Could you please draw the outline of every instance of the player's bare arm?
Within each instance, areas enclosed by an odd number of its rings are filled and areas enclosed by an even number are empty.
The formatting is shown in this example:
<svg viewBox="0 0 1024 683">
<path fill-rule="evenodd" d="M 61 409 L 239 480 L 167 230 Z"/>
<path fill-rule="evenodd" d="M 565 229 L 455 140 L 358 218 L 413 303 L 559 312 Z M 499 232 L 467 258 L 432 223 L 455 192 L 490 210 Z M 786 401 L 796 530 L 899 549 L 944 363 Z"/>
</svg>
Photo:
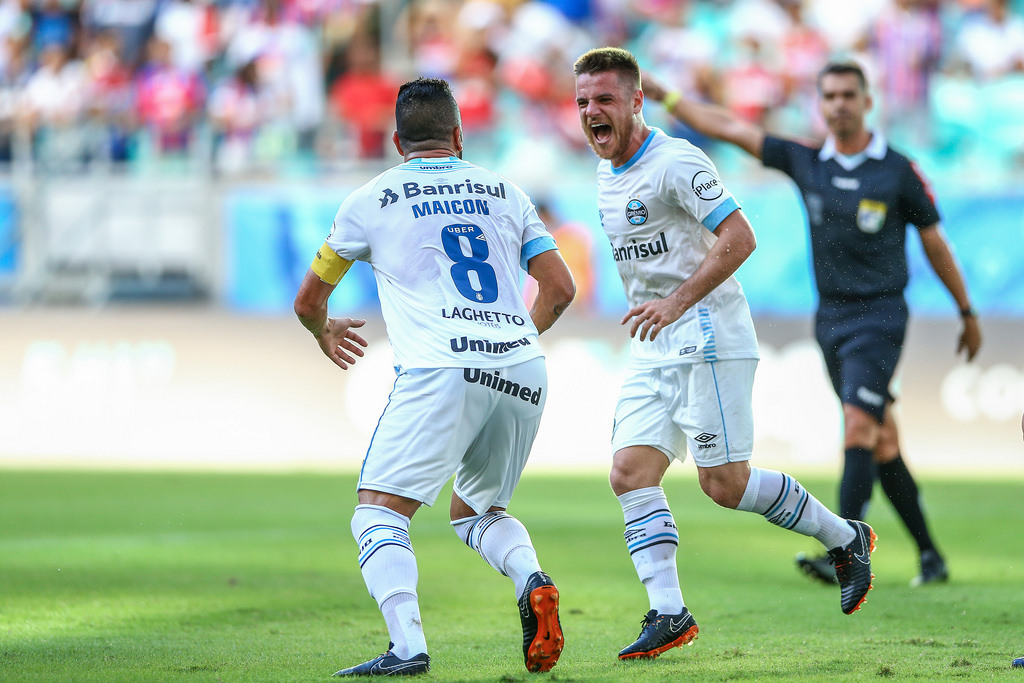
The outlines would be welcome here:
<svg viewBox="0 0 1024 683">
<path fill-rule="evenodd" d="M 714 231 L 717 241 L 694 273 L 665 298 L 646 302 L 630 309 L 620 322 L 624 325 L 631 320 L 630 336 L 634 338 L 639 330 L 641 342 L 648 338 L 653 340 L 662 329 L 679 319 L 688 309 L 706 296 L 734 273 L 756 248 L 756 239 L 752 227 L 741 210 L 737 209 L 722 221 Z"/>
<path fill-rule="evenodd" d="M 347 317 L 333 318 L 328 317 L 327 301 L 338 283 L 331 284 L 325 281 L 310 268 L 305 276 L 294 301 L 294 310 L 301 323 L 312 333 L 324 354 L 339 367 L 344 370 L 356 362 L 356 357 L 362 357 L 368 342 L 352 329 L 362 327 L 366 321 Z"/>
<path fill-rule="evenodd" d="M 964 278 L 951 248 L 939 224 L 935 224 L 919 231 L 925 254 L 931 266 L 953 298 L 961 313 L 963 327 L 958 341 L 957 354 L 965 353 L 968 361 L 972 361 L 980 349 L 982 341 L 980 325 L 971 305 Z"/>
<path fill-rule="evenodd" d="M 669 90 L 648 72 L 642 72 L 642 89 L 646 98 L 663 103 L 669 114 L 703 135 L 737 145 L 756 158 L 761 159 L 765 133 L 761 128 L 736 117 L 726 109 L 722 107 L 689 99 L 674 91 Z"/>
<path fill-rule="evenodd" d="M 576 290 L 572 275 L 560 254 L 555 248 L 533 256 L 528 263 L 528 273 L 538 282 L 538 293 L 529 312 L 539 334 L 550 328 L 568 307 L 575 295 Z"/>
</svg>

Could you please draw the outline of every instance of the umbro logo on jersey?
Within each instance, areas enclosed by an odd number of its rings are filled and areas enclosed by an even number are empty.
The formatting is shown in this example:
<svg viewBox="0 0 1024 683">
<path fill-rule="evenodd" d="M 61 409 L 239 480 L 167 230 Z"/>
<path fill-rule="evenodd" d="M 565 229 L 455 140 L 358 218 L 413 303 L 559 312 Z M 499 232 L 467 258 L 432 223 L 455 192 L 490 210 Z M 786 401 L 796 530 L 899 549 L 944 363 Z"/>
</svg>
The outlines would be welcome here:
<svg viewBox="0 0 1024 683">
<path fill-rule="evenodd" d="M 380 208 L 384 208 L 390 204 L 393 204 L 397 202 L 400 197 L 389 188 L 385 188 L 382 196 L 380 199 L 381 204 Z"/>
</svg>

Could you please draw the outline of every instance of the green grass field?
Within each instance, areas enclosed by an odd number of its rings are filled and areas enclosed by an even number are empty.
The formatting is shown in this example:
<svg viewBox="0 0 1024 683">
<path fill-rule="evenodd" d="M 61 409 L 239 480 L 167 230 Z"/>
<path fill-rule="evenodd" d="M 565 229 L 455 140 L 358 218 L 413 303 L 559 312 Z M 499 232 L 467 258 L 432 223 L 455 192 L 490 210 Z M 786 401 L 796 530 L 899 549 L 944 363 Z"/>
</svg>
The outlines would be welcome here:
<svg viewBox="0 0 1024 683">
<path fill-rule="evenodd" d="M 387 632 L 358 572 L 348 520 L 354 503 L 354 475 L 212 474 L 0 471 L 0 681 L 324 681 L 337 669 L 366 660 L 386 648 Z M 811 583 L 794 569 L 795 552 L 817 550 L 814 541 L 774 528 L 756 516 L 719 509 L 701 494 L 686 465 L 665 484 L 681 531 L 680 570 L 685 600 L 702 628 L 695 644 L 647 662 L 618 663 L 615 654 L 635 637 L 648 603 L 623 546 L 621 512 L 603 476 L 526 475 L 511 509 L 530 529 L 542 563 L 559 585 L 566 649 L 552 673 L 537 675 L 554 681 L 895 680 L 1024 680 L 1024 670 L 1010 670 L 1011 658 L 1024 655 L 1024 546 L 1021 542 L 1021 481 L 924 480 L 922 489 L 953 576 L 949 584 L 910 589 L 917 554 L 878 492 L 870 520 L 879 534 L 875 587 L 861 611 L 849 617 L 840 613 L 837 590 Z M 425 680 L 510 682 L 538 679 L 523 669 L 520 629 L 512 586 L 459 541 L 446 523 L 447 504 L 419 511 L 411 530 L 420 570 L 419 592 L 433 669 Z M 835 482 L 805 478 L 804 483 L 828 505 L 834 500 Z"/>
</svg>

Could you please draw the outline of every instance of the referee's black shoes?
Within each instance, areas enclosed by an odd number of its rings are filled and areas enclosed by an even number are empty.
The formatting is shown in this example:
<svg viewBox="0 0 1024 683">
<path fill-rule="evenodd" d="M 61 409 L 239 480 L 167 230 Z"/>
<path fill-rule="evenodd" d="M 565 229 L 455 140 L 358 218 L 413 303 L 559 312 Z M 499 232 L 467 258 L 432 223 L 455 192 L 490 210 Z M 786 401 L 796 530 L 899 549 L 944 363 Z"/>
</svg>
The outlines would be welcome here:
<svg viewBox="0 0 1024 683">
<path fill-rule="evenodd" d="M 927 550 L 921 553 L 920 560 L 920 565 L 921 569 L 920 574 L 911 580 L 911 586 L 915 587 L 931 583 L 938 583 L 947 581 L 949 577 L 949 573 L 944 560 L 935 550 Z"/>
</svg>

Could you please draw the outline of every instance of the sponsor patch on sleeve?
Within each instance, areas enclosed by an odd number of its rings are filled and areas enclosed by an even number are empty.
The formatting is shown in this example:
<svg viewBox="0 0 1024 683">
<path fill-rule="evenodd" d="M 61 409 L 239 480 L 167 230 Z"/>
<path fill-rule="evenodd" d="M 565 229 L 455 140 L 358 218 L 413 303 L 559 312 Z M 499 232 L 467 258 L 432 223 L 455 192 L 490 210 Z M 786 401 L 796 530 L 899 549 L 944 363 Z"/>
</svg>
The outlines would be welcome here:
<svg viewBox="0 0 1024 683">
<path fill-rule="evenodd" d="M 701 170 L 691 178 L 691 187 L 696 197 L 705 201 L 712 201 L 716 200 L 722 196 L 724 192 L 724 188 L 719 179 L 709 171 Z"/>
</svg>

